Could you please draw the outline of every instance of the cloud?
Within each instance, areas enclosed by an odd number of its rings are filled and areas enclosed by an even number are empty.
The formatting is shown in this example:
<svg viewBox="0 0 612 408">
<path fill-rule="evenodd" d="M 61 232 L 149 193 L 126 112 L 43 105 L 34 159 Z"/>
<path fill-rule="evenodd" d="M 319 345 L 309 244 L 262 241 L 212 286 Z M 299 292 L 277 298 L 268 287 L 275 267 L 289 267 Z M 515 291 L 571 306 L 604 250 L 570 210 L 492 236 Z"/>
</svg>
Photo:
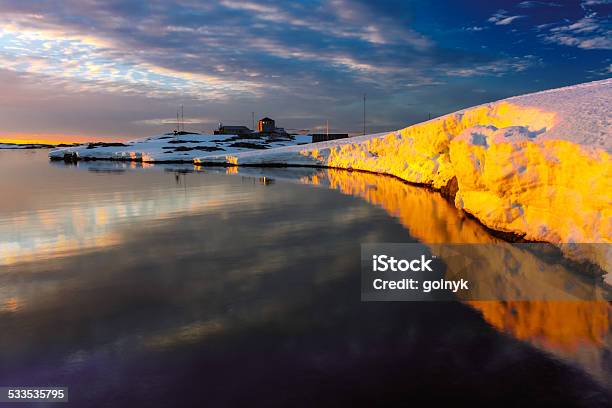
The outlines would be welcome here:
<svg viewBox="0 0 612 408">
<path fill-rule="evenodd" d="M 612 0 L 584 0 L 586 1 L 582 1 L 581 4 L 582 6 L 586 6 L 603 5 L 612 4 Z"/>
<path fill-rule="evenodd" d="M 612 64 L 609 59 L 605 61 L 608 63 L 603 68 L 591 70 L 586 71 L 595 76 L 610 76 L 612 73 Z"/>
<path fill-rule="evenodd" d="M 592 13 L 571 24 L 551 28 L 547 34 L 543 35 L 543 38 L 546 42 L 584 49 L 612 49 L 612 30 L 610 30 L 610 21 L 599 18 L 596 13 Z"/>
<path fill-rule="evenodd" d="M 77 38 L 67 33 L 41 30 L 15 29 L 6 27 L 0 30 L 0 39 L 3 45 L 0 57 L 3 67 L 24 73 L 44 75 L 56 80 L 73 80 L 74 87 L 103 88 L 107 91 L 142 93 L 152 96 L 162 96 L 169 93 L 181 92 L 196 97 L 211 97 L 233 93 L 256 93 L 262 85 L 255 81 L 235 80 L 229 81 L 217 76 L 200 72 L 169 68 L 142 60 L 129 54 L 119 55 L 119 50 L 115 49 L 105 41 L 94 37 Z"/>
<path fill-rule="evenodd" d="M 499 77 L 511 72 L 522 72 L 536 66 L 544 64 L 541 58 L 533 55 L 525 55 L 521 57 L 516 57 L 502 58 L 498 60 L 468 67 L 444 69 L 445 74 L 452 77 L 462 77 L 487 76 L 495 76 Z"/>
<path fill-rule="evenodd" d="M 143 119 L 134 121 L 131 123 L 142 125 L 153 126 L 174 125 L 178 122 L 176 117 L 172 117 L 170 118 L 161 118 Z M 219 122 L 217 118 L 183 118 L 182 123 L 189 125 L 215 124 Z"/>
<path fill-rule="evenodd" d="M 487 21 L 496 25 L 508 25 L 518 19 L 524 18 L 527 16 L 521 15 L 515 15 L 511 16 L 507 14 L 507 11 L 500 9 L 487 20 Z"/>
<path fill-rule="evenodd" d="M 541 1 L 536 1 L 532 0 L 530 1 L 523 1 L 518 4 L 519 9 L 520 8 L 526 8 L 545 7 L 563 7 L 563 5 L 558 3 L 553 2 Z"/>
<path fill-rule="evenodd" d="M 5 2 L 0 7 L 5 46 L 0 49 L 0 60 L 8 61 L 6 65 L 20 72 L 42 74 L 59 78 L 73 77 L 81 86 L 104 87 L 109 91 L 146 93 L 152 96 L 162 96 L 168 91 L 203 98 L 246 95 L 262 97 L 269 92 L 285 92 L 292 95 L 301 88 L 299 79 L 317 75 L 321 94 L 343 82 L 368 83 L 372 86 L 383 86 L 393 80 L 396 86 L 411 85 L 418 81 L 430 83 L 424 72 L 416 73 L 415 69 L 387 56 L 393 54 L 399 57 L 437 51 L 433 42 L 413 29 L 397 15 L 381 12 L 366 2 L 350 4 L 337 0 L 315 6 L 299 3 L 224 0 L 218 4 L 183 2 L 151 6 L 148 2 L 136 2 L 128 4 L 69 1 L 55 7 L 42 3 Z M 399 77 L 404 73 L 412 74 L 405 81 Z M 32 63 L 38 57 L 41 64 Z"/>
<path fill-rule="evenodd" d="M 482 31 L 487 29 L 487 27 L 481 26 L 470 26 L 472 27 L 468 27 L 462 28 L 466 31 L 471 31 L 475 32 Z"/>
<path fill-rule="evenodd" d="M 348 127 L 355 122 L 352 110 L 359 110 L 359 94 L 367 93 L 373 107 L 378 99 L 381 123 L 403 124 L 413 112 L 389 107 L 391 100 L 396 106 L 421 105 L 435 94 L 434 111 L 480 101 L 464 95 L 469 83 L 484 89 L 478 78 L 487 77 L 488 97 L 517 91 L 515 75 L 540 66 L 540 60 L 522 54 L 538 54 L 539 41 L 528 42 L 534 48 L 517 54 L 515 45 L 485 34 L 494 26 L 514 26 L 524 16 L 502 10 L 497 11 L 486 24 L 475 24 L 467 14 L 455 13 L 451 7 L 417 7 L 414 2 L 391 0 L 309 0 L 297 3 L 278 0 L 225 0 L 206 2 L 192 0 L 158 1 L 135 0 L 131 1 L 67 0 L 60 2 L 42 2 L 34 0 L 0 0 L 0 67 L 16 76 L 25 86 L 6 95 L 3 81 L 3 100 L 24 109 L 20 122 L 0 110 L 3 127 L 20 127 L 28 116 L 27 105 L 36 106 L 41 117 L 37 129 L 58 127 L 62 132 L 81 131 L 81 121 L 68 124 L 59 107 L 77 108 L 81 116 L 96 107 L 87 123 L 101 132 L 131 132 L 141 136 L 168 125 L 163 118 L 172 118 L 178 103 L 199 110 L 191 116 L 219 121 L 250 124 L 250 113 L 254 106 L 275 116 L 316 118 L 320 121 L 334 112 Z M 592 41 L 603 34 L 596 32 L 550 32 L 558 24 L 523 33 L 526 41 L 538 39 L 537 34 L 575 36 Z M 287 127 L 310 127 L 309 119 L 291 119 Z M 34 95 L 23 90 L 40 87 L 46 90 Z M 560 40 L 546 44 L 547 48 L 561 44 Z M 112 121 L 102 115 L 112 109 Z M 568 6 L 557 11 L 572 13 Z M 581 16 L 573 16 L 566 21 L 577 21 Z M 445 29 L 454 36 L 449 41 Z"/>
</svg>

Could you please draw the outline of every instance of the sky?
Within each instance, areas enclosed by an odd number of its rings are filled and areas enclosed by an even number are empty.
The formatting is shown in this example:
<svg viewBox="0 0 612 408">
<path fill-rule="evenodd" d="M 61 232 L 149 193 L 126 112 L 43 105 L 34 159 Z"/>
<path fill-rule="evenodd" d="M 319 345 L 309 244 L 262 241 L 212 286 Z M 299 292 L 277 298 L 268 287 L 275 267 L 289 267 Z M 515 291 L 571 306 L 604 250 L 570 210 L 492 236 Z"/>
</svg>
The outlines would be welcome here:
<svg viewBox="0 0 612 408">
<path fill-rule="evenodd" d="M 211 132 L 219 124 L 251 126 L 251 111 L 256 119 L 268 115 L 289 131 L 321 131 L 329 120 L 330 131 L 358 134 L 363 131 L 363 95 L 366 94 L 366 129 L 368 133 L 400 128 L 466 107 L 514 95 L 612 77 L 612 0 L 444 1 L 420 1 L 304 0 L 300 2 L 223 0 L 218 2 L 189 0 L 162 1 L 148 0 L 122 1 L 77 0 L 69 1 L 0 0 L 0 139 L 72 140 L 122 140 L 170 131 L 175 127 L 177 107 L 183 104 L 186 130 Z"/>
</svg>

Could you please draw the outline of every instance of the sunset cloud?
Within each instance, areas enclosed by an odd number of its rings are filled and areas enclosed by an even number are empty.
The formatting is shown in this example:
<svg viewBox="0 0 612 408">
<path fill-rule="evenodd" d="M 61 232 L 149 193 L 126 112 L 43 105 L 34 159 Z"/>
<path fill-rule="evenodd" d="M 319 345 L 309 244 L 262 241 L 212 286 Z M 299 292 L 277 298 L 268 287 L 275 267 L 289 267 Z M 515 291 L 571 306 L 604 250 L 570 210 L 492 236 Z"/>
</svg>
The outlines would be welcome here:
<svg viewBox="0 0 612 408">
<path fill-rule="evenodd" d="M 0 119 L 8 131 L 41 130 L 75 133 L 143 135 L 166 128 L 167 123 L 149 120 L 171 117 L 179 103 L 188 106 L 196 117 L 249 123 L 251 110 L 279 117 L 307 117 L 322 123 L 331 115 L 348 131 L 359 126 L 355 117 L 362 93 L 366 93 L 380 128 L 398 127 L 428 116 L 431 111 L 442 113 L 465 105 L 480 102 L 483 95 L 500 97 L 545 86 L 534 80 L 545 66 L 562 66 L 561 56 L 546 50 L 554 46 L 577 51 L 609 49 L 609 24 L 591 10 L 598 4 L 569 7 L 556 7 L 553 2 L 524 2 L 504 9 L 449 2 L 428 7 L 409 2 L 352 0 L 311 0 L 304 2 L 222 0 L 218 2 L 183 1 L 167 2 L 155 1 L 111 2 L 69 0 L 57 3 L 9 0 L 0 3 L 0 80 L 11 85 L 3 89 L 5 109 L 0 110 Z M 602 66 L 593 56 L 580 55 L 585 67 L 570 66 L 567 82 L 578 82 L 589 72 Z M 312 126 L 306 119 L 288 119 L 287 127 L 303 128 Z M 68 110 L 81 111 L 81 122 L 61 114 Z M 528 23 L 542 29 L 515 31 Z M 540 7 L 547 7 L 548 13 L 536 12 Z M 28 104 L 38 110 L 25 110 Z M 485 88 L 488 92 L 468 91 Z M 386 101 L 396 101 L 393 108 Z"/>
</svg>

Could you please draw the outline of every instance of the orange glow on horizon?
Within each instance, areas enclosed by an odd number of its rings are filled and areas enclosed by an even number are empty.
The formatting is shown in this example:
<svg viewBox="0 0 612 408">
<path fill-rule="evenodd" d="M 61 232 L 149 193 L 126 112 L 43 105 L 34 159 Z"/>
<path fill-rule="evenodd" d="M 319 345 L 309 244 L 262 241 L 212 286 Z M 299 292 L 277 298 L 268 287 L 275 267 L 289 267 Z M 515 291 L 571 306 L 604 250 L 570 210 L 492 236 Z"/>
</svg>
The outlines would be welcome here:
<svg viewBox="0 0 612 408">
<path fill-rule="evenodd" d="M 77 143 L 97 141 L 116 142 L 122 142 L 138 138 L 134 136 L 121 136 L 117 137 L 103 136 L 96 136 L 61 134 L 48 133 L 0 133 L 0 143 L 23 144 L 50 144 L 73 143 Z"/>
</svg>

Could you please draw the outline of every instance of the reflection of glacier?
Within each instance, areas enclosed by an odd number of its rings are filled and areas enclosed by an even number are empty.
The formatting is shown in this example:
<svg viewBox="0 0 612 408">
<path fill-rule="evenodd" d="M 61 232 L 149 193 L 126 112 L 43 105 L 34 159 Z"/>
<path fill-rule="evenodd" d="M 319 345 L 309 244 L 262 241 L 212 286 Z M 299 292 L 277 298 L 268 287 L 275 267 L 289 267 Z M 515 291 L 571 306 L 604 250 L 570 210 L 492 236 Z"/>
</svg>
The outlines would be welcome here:
<svg viewBox="0 0 612 408">
<path fill-rule="evenodd" d="M 424 243 L 430 243 L 433 251 L 445 247 L 439 243 L 483 243 L 483 250 L 479 255 L 480 260 L 488 263 L 472 281 L 478 283 L 474 297 L 486 298 L 492 294 L 501 297 L 522 293 L 525 297 L 544 298 L 548 295 L 553 298 L 576 299 L 584 291 L 591 291 L 593 287 L 579 276 L 561 265 L 548 265 L 532 253 L 505 243 L 487 233 L 481 225 L 464 215 L 440 196 L 418 187 L 411 186 L 394 178 L 359 172 L 349 172 L 329 169 L 320 171 L 314 175 L 302 177 L 301 181 L 306 184 L 324 185 L 337 189 L 346 194 L 357 196 L 385 209 L 390 215 L 397 217 L 410 234 Z M 607 356 L 612 351 L 612 335 L 610 328 L 612 309 L 607 301 L 600 297 L 600 301 L 472 301 L 466 302 L 482 312 L 484 318 L 496 328 L 585 367 L 611 386 Z M 501 275 L 495 265 L 503 261 L 517 263 L 517 275 Z M 448 272 L 451 276 L 454 272 L 451 264 Z"/>
<path fill-rule="evenodd" d="M 444 256 L 459 251 L 461 258 L 472 258 L 477 267 L 466 271 L 472 276 L 465 276 L 464 263 L 449 264 L 447 274 L 451 277 L 461 273 L 463 277 L 471 277 L 477 286 L 472 291 L 472 299 L 539 299 L 569 300 L 603 298 L 604 292 L 595 290 L 594 281 L 577 274 L 564 265 L 556 263 L 546 263 L 527 249 L 537 248 L 537 244 L 512 245 L 492 236 L 477 222 L 467 217 L 438 194 L 402 182 L 395 178 L 360 172 L 351 172 L 329 169 L 301 179 L 305 183 L 328 185 L 346 194 L 359 196 L 376 205 L 382 207 L 391 215 L 397 217 L 410 234 L 422 242 L 430 244 L 432 253 Z M 467 247 L 441 245 L 452 243 L 478 243 L 484 245 Z M 511 270 L 512 274 L 502 272 Z"/>
<path fill-rule="evenodd" d="M 583 302 L 579 301 L 561 302 L 532 301 L 526 302 L 476 302 L 472 301 L 468 303 L 482 312 L 484 318 L 497 329 L 507 332 L 519 339 L 525 340 L 538 347 L 589 369 L 610 389 L 612 384 L 609 362 L 609 356 L 612 349 L 612 335 L 611 331 L 612 309 L 609 303 L 604 301 Z"/>
</svg>

